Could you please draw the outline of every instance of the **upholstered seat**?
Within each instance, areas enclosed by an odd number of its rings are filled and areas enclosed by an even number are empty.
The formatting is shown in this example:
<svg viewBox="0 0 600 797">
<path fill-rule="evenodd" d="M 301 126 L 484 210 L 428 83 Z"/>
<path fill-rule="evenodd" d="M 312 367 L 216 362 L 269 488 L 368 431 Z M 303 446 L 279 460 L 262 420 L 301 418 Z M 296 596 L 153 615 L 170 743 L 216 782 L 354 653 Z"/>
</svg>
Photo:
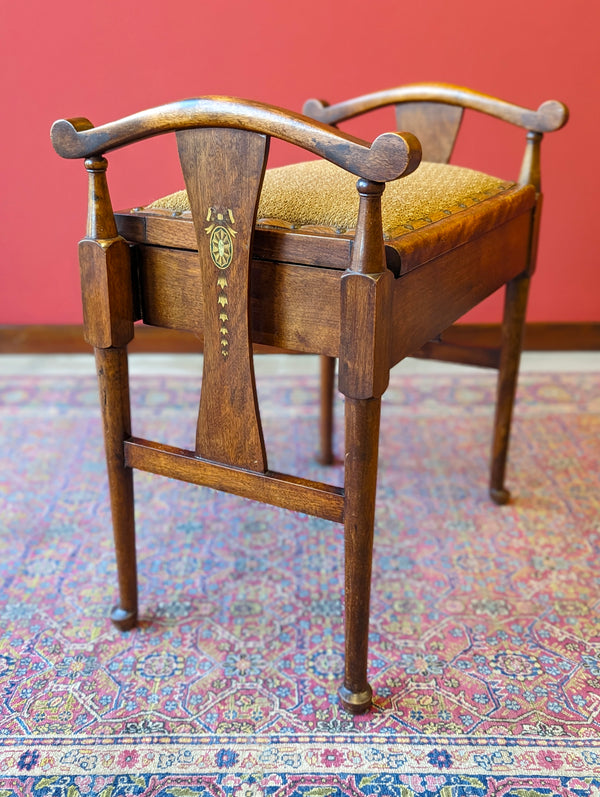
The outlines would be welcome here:
<svg viewBox="0 0 600 797">
<path fill-rule="evenodd" d="M 397 276 L 434 257 L 459 245 L 471 235 L 474 213 L 469 210 L 475 207 L 479 234 L 483 234 L 532 208 L 535 202 L 535 191 L 532 186 L 523 186 L 464 167 L 422 161 L 418 170 L 402 179 L 388 184 L 382 196 L 382 225 L 388 266 Z M 265 173 L 257 214 L 257 230 L 267 232 L 274 230 L 331 238 L 353 240 L 358 214 L 358 199 L 355 176 L 328 161 L 318 160 L 269 169 Z M 193 246 L 195 241 L 189 200 L 185 189 L 157 199 L 144 207 L 130 211 L 135 215 L 162 217 L 161 234 L 167 220 L 187 222 L 190 227 L 189 243 Z M 257 256 L 265 256 L 265 248 L 273 257 L 285 260 L 285 252 L 279 252 L 275 239 L 264 247 L 264 237 L 258 239 Z M 346 268 L 350 266 L 350 248 L 347 261 L 332 259 L 331 267 Z M 181 225 L 170 223 L 176 238 L 181 238 Z M 423 236 L 417 233 L 427 226 L 427 246 L 423 248 Z M 121 220 L 124 233 L 132 228 Z"/>
</svg>

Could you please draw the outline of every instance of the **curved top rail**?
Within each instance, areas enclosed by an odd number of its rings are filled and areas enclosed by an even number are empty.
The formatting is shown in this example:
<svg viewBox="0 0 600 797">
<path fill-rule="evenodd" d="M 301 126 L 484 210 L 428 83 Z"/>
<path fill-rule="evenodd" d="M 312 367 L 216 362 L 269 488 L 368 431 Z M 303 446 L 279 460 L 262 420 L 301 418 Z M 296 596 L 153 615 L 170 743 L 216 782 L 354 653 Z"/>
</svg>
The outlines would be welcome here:
<svg viewBox="0 0 600 797">
<path fill-rule="evenodd" d="M 303 113 L 322 122 L 333 124 L 349 119 L 380 107 L 408 102 L 435 102 L 463 107 L 484 113 L 529 130 L 541 133 L 559 130 L 568 121 L 568 109 L 564 104 L 555 100 L 546 101 L 535 111 L 463 87 L 441 83 L 417 83 L 365 95 L 333 105 L 317 99 L 310 99 L 304 104 Z"/>
<path fill-rule="evenodd" d="M 301 147 L 334 163 L 362 178 L 378 182 L 387 182 L 414 171 L 420 162 L 421 150 L 419 142 L 412 134 L 386 133 L 379 136 L 372 144 L 332 128 L 325 124 L 287 110 L 256 102 L 227 97 L 209 96 L 169 104 L 138 113 L 114 122 L 97 127 L 84 118 L 56 121 L 52 127 L 51 136 L 53 147 L 60 156 L 67 158 L 86 158 L 100 155 L 133 142 L 168 132 L 199 127 L 237 128 L 273 136 Z"/>
</svg>

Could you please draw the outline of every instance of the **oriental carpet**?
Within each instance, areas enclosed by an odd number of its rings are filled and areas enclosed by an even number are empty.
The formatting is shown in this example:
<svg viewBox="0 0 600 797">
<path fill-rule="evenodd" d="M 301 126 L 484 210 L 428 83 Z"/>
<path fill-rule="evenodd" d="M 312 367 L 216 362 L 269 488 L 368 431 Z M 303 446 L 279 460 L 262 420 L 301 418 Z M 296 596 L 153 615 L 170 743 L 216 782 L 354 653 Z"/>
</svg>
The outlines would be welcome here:
<svg viewBox="0 0 600 797">
<path fill-rule="evenodd" d="M 0 795 L 215 797 L 267 797 L 516 795 L 523 797 L 600 795 L 600 373 L 522 374 L 516 408 L 508 480 L 515 500 L 502 508 L 487 499 L 487 465 L 494 393 L 493 373 L 406 376 L 398 370 L 384 399 L 372 601 L 370 676 L 376 697 L 373 712 L 354 718 L 339 709 L 336 694 L 343 668 L 342 526 L 150 475 L 136 474 L 141 624 L 125 635 L 113 628 L 106 616 L 117 595 L 97 395 L 94 377 L 14 377 L 0 384 Z M 271 468 L 341 484 L 342 467 L 322 468 L 312 459 L 317 437 L 318 384 L 312 377 L 273 376 L 258 383 Z M 199 379 L 145 377 L 132 379 L 135 435 L 193 448 Z"/>
</svg>

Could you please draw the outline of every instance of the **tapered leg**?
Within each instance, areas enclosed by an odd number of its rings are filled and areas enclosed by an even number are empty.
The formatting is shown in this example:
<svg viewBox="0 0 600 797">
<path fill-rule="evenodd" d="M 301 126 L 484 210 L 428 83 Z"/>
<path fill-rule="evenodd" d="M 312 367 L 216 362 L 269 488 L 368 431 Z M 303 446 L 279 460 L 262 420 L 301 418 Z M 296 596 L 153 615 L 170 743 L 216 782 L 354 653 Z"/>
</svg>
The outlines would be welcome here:
<svg viewBox="0 0 600 797">
<path fill-rule="evenodd" d="M 333 449 L 334 398 L 334 389 L 336 358 L 321 355 L 320 360 L 320 447 L 318 461 L 324 465 L 332 465 L 334 460 Z"/>
<path fill-rule="evenodd" d="M 509 282 L 506 287 L 504 314 L 502 329 L 502 345 L 498 380 L 496 409 L 493 438 L 490 485 L 490 495 L 493 501 L 499 505 L 506 504 L 510 499 L 510 493 L 504 486 L 505 472 L 508 452 L 512 415 L 516 391 L 530 279 L 529 277 L 520 277 Z"/>
<path fill-rule="evenodd" d="M 124 465 L 124 441 L 131 433 L 127 353 L 126 348 L 95 349 L 103 425 L 118 575 L 120 602 L 111 612 L 111 620 L 122 631 L 128 630 L 137 624 L 137 575 L 135 541 L 133 471 Z"/>
<path fill-rule="evenodd" d="M 339 694 L 343 707 L 353 713 L 362 713 L 370 708 L 372 700 L 372 690 L 367 680 L 367 669 L 370 593 L 377 470 L 379 429 L 381 398 L 361 400 L 346 398 L 345 406 L 346 428 L 345 486 L 345 678 Z"/>
</svg>

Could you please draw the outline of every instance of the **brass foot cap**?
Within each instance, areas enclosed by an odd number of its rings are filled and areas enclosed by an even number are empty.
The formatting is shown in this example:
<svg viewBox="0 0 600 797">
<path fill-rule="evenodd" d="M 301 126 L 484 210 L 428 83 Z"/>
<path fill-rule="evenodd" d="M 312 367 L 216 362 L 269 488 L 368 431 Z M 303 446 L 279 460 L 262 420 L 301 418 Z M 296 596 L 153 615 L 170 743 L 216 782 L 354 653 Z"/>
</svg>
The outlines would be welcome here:
<svg viewBox="0 0 600 797">
<path fill-rule="evenodd" d="M 509 503 L 511 498 L 510 492 L 504 488 L 497 489 L 495 488 L 490 488 L 490 496 L 493 502 L 499 505 L 504 505 Z"/>
<path fill-rule="evenodd" d="M 371 688 L 368 684 L 366 690 L 359 692 L 353 692 L 342 685 L 339 690 L 338 693 L 343 708 L 353 714 L 360 714 L 369 710 L 372 705 L 372 699 L 373 693 Z"/>
<path fill-rule="evenodd" d="M 137 625 L 137 611 L 129 612 L 117 606 L 112 609 L 110 614 L 110 618 L 114 625 L 121 631 L 128 631 Z"/>
</svg>

